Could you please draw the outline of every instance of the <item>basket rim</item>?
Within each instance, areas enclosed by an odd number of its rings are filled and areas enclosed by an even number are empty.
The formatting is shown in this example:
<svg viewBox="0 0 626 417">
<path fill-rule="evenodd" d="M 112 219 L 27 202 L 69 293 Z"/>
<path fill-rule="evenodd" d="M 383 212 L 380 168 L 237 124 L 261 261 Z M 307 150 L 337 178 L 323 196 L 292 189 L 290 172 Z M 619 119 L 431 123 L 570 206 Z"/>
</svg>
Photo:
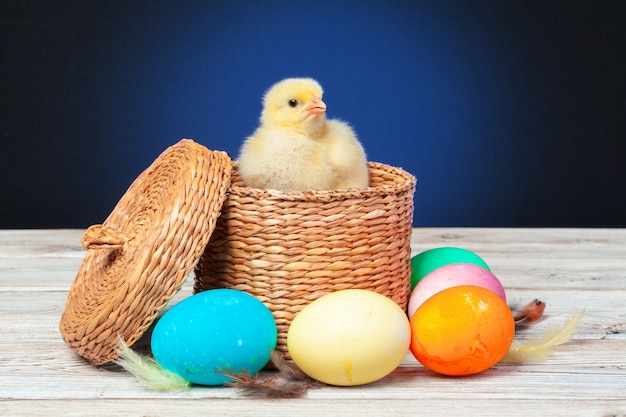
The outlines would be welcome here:
<svg viewBox="0 0 626 417">
<path fill-rule="evenodd" d="M 283 191 L 272 189 L 263 189 L 238 186 L 231 183 L 229 189 L 229 194 L 234 194 L 240 197 L 251 197 L 257 199 L 271 199 L 308 202 L 313 201 L 327 201 L 344 200 L 354 198 L 365 198 L 383 195 L 387 195 L 391 193 L 399 193 L 414 189 L 417 182 L 416 177 L 410 173 L 399 167 L 388 165 L 380 162 L 368 161 L 368 170 L 374 170 L 383 171 L 388 174 L 395 175 L 403 179 L 403 181 L 395 185 L 370 186 L 365 188 L 355 188 L 314 191 L 316 190 L 296 191 Z M 232 165 L 234 173 L 238 165 L 237 161 L 233 161 Z"/>
</svg>

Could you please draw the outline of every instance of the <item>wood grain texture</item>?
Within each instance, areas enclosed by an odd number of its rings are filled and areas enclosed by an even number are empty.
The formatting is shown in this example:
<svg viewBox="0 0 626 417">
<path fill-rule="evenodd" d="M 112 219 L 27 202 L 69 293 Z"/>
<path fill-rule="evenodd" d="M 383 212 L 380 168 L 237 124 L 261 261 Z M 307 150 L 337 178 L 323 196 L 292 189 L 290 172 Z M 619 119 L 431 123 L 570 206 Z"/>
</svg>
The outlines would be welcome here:
<svg viewBox="0 0 626 417">
<path fill-rule="evenodd" d="M 95 367 L 76 355 L 63 342 L 57 329 L 68 292 L 85 253 L 81 247 L 82 230 L 0 230 L 0 416 L 162 416 L 181 415 L 296 416 L 351 415 L 441 416 L 460 415 L 500 416 L 619 416 L 626 412 L 626 243 L 626 229 L 537 229 L 421 228 L 412 230 L 412 253 L 441 246 L 459 246 L 475 251 L 486 261 L 505 286 L 510 301 L 524 303 L 536 297 L 547 303 L 546 318 L 525 333 L 530 336 L 567 319 L 576 308 L 585 308 L 585 314 L 571 342 L 556 349 L 553 355 L 543 363 L 531 365 L 499 365 L 479 375 L 462 378 L 443 377 L 427 371 L 409 354 L 398 369 L 384 379 L 368 385 L 349 388 L 327 387 L 310 391 L 305 398 L 290 400 L 266 400 L 242 397 L 234 388 L 196 387 L 185 393 L 156 393 L 141 388 L 133 378 L 113 367 Z M 172 304 L 192 294 L 192 283 L 189 278 Z"/>
</svg>

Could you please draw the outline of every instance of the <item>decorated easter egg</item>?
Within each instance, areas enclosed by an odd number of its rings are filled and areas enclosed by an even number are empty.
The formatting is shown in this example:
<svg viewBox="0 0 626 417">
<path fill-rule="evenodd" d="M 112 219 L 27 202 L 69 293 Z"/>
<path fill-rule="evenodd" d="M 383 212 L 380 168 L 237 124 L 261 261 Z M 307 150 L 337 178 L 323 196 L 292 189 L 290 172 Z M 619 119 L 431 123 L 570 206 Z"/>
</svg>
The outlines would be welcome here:
<svg viewBox="0 0 626 417">
<path fill-rule="evenodd" d="M 161 317 L 154 328 L 151 338 L 151 348 L 155 359 L 160 366 L 193 383 L 205 385 L 220 385 L 231 380 L 219 371 L 228 370 L 239 373 L 243 370 L 252 374 L 256 373 L 268 363 L 272 349 L 276 348 L 277 338 L 277 328 L 272 314 L 264 304 L 252 296 L 244 292 L 230 289 L 216 289 L 198 293 L 178 303 Z"/>
<path fill-rule="evenodd" d="M 411 289 L 413 289 L 421 279 L 435 269 L 445 265 L 457 263 L 466 263 L 478 265 L 489 270 L 489 268 L 485 261 L 476 254 L 466 249 L 454 247 L 440 247 L 424 251 L 411 258 Z"/>
<path fill-rule="evenodd" d="M 410 325 L 405 313 L 393 300 L 376 292 L 359 289 L 347 289 L 328 294 L 312 302 L 298 313 L 292 322 L 288 332 L 287 342 L 289 352 L 294 362 L 305 373 L 315 379 L 328 384 L 343 386 L 351 386 L 365 384 L 378 380 L 392 372 L 401 362 L 408 351 L 410 340 Z"/>
<path fill-rule="evenodd" d="M 498 278 L 489 270 L 474 264 L 457 263 L 443 266 L 434 270 L 421 279 L 412 292 L 409 301 L 408 310 L 409 319 L 423 302 L 435 294 L 447 288 L 462 285 L 474 285 L 489 289 L 499 295 L 506 303 L 506 297 L 504 288 Z"/>
<path fill-rule="evenodd" d="M 514 338 L 515 328 L 512 314 L 508 306 L 499 295 L 485 288 L 474 286 L 455 286 L 439 292 L 427 300 L 417 309 L 410 322 L 412 333 L 410 349 L 417 360 L 432 371 L 446 375 L 457 376 L 476 374 L 488 369 L 499 362 L 507 352 Z"/>
</svg>

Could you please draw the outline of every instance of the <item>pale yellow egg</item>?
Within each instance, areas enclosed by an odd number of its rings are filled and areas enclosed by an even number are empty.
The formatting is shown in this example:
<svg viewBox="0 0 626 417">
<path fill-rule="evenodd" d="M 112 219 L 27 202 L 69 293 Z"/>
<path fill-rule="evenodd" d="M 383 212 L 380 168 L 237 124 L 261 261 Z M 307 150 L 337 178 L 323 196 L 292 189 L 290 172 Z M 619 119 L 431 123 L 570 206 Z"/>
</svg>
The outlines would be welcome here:
<svg viewBox="0 0 626 417">
<path fill-rule="evenodd" d="M 314 301 L 303 309 L 294 319 L 289 329 L 287 342 L 290 355 L 301 370 L 314 379 L 331 385 L 350 386 L 366 384 L 383 378 L 397 368 L 408 352 L 411 336 L 409 321 L 405 313 L 394 301 L 387 297 L 372 291 L 355 289 L 333 292 Z"/>
</svg>

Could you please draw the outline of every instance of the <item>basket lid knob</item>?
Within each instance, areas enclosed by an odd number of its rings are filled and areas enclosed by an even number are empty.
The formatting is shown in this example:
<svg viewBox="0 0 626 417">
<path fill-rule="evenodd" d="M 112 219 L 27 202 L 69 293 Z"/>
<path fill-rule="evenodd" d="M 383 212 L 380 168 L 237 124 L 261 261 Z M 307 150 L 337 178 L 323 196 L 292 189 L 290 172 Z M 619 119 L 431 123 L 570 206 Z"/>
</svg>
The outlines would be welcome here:
<svg viewBox="0 0 626 417">
<path fill-rule="evenodd" d="M 85 250 L 97 249 L 120 250 L 124 251 L 129 237 L 124 233 L 102 225 L 103 224 L 97 224 L 89 227 L 85 232 L 82 241 L 82 245 Z"/>
</svg>

